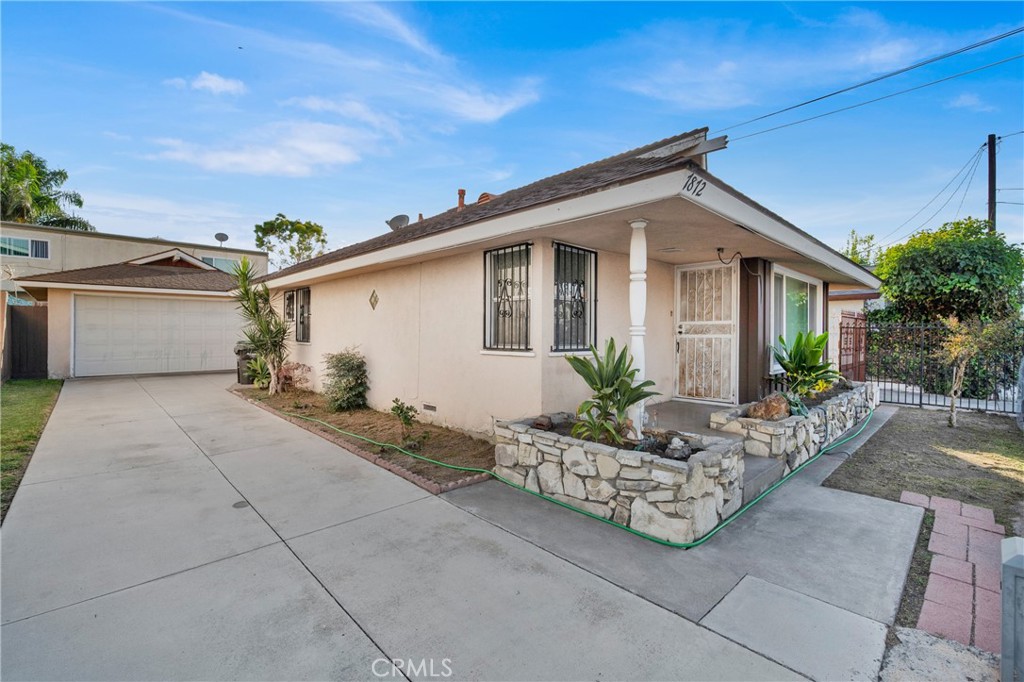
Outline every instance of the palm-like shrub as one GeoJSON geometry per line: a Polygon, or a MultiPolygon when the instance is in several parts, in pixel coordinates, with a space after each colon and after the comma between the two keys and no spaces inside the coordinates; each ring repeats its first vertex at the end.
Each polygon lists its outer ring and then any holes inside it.
{"type": "Polygon", "coordinates": [[[822,359],[828,340],[828,332],[818,335],[809,333],[798,332],[791,346],[787,345],[783,337],[779,336],[779,348],[771,348],[775,359],[783,369],[789,390],[799,396],[808,396],[822,382],[830,385],[842,377],[835,369],[832,363],[822,359]]]}
{"type": "Polygon", "coordinates": [[[582,402],[577,409],[577,421],[572,431],[574,437],[597,441],[621,443],[632,425],[627,415],[628,409],[636,403],[659,394],[648,389],[655,384],[649,380],[633,385],[640,368],[632,367],[633,359],[625,348],[617,352],[614,339],[609,339],[602,356],[594,346],[590,347],[592,357],[570,356],[566,358],[572,367],[583,379],[594,393],[592,397],[582,402]]]}
{"type": "Polygon", "coordinates": [[[281,392],[281,370],[289,353],[287,344],[291,326],[273,307],[271,294],[265,283],[257,285],[253,281],[256,275],[253,263],[244,257],[234,268],[236,283],[234,297],[241,315],[247,324],[243,330],[243,334],[252,354],[265,362],[269,372],[268,394],[273,395],[281,392]]]}

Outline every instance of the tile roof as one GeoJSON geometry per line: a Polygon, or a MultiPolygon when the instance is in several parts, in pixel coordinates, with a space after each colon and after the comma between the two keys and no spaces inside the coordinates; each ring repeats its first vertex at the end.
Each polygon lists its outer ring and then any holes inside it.
{"type": "Polygon", "coordinates": [[[692,157],[683,151],[689,145],[675,145],[688,138],[704,139],[709,129],[705,127],[671,137],[537,181],[528,185],[496,195],[484,203],[468,204],[463,209],[453,208],[448,211],[365,241],[342,248],[264,276],[261,280],[266,281],[386,248],[413,241],[501,215],[516,212],[554,201],[582,195],[622,183],[636,180],[670,170],[693,164],[692,157]]]}
{"type": "Polygon", "coordinates": [[[41,274],[17,278],[18,283],[24,285],[34,282],[146,288],[227,292],[234,288],[235,280],[233,276],[220,270],[206,270],[190,267],[121,263],[41,274]]]}

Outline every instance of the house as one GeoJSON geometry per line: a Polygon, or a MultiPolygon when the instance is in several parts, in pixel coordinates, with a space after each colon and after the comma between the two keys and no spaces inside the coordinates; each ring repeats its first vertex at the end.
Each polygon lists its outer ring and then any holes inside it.
{"type": "Polygon", "coordinates": [[[242,322],[231,294],[235,281],[234,277],[198,257],[176,248],[122,262],[18,277],[16,284],[45,306],[45,325],[41,342],[45,350],[44,374],[54,378],[228,370],[236,368],[234,345],[241,337],[242,322]]]}
{"type": "Polygon", "coordinates": [[[253,262],[258,272],[268,272],[267,256],[265,252],[165,240],[157,238],[146,238],[91,231],[78,231],[46,226],[9,222],[1,222],[0,227],[0,259],[3,265],[2,290],[18,297],[19,292],[14,280],[20,277],[118,263],[172,249],[177,249],[223,270],[227,271],[244,256],[253,262]]]}
{"type": "Polygon", "coordinates": [[[830,285],[879,286],[871,273],[707,172],[706,154],[725,147],[725,138],[707,139],[707,128],[682,134],[496,195],[483,193],[475,203],[467,203],[461,190],[456,208],[406,226],[399,219],[390,232],[273,273],[264,279],[295,324],[291,359],[311,366],[320,387],[323,354],[357,346],[368,358],[371,406],[386,410],[396,397],[419,408],[424,419],[474,432],[491,433],[494,421],[574,409],[588,392],[564,358],[612,337],[630,347],[641,376],[654,380],[661,399],[727,405],[756,399],[773,369],[767,347],[778,334],[791,339],[799,330],[823,331],[830,285]]]}
{"type": "Polygon", "coordinates": [[[828,325],[829,339],[828,346],[829,357],[838,362],[840,357],[841,325],[844,316],[848,318],[857,316],[866,312],[872,301],[880,301],[882,293],[876,288],[865,288],[864,286],[842,285],[837,284],[830,288],[828,296],[828,325]]]}

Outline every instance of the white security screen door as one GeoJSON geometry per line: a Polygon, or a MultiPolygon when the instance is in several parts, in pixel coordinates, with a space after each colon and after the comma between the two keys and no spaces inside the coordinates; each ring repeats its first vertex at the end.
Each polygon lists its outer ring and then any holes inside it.
{"type": "Polygon", "coordinates": [[[678,374],[677,397],[735,404],[737,388],[738,271],[735,266],[711,266],[707,267],[685,267],[677,270],[677,324],[676,329],[678,374]]]}

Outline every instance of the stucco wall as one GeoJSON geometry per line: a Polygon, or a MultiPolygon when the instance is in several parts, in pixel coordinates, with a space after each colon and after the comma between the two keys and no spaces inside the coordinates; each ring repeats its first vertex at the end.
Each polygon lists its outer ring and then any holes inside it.
{"type": "MultiPolygon", "coordinates": [[[[492,433],[494,419],[513,420],[553,411],[573,411],[589,391],[561,355],[553,353],[553,249],[551,240],[538,240],[533,243],[531,274],[531,353],[494,353],[483,351],[483,254],[476,252],[311,285],[311,342],[292,344],[291,359],[314,368],[314,389],[322,390],[323,355],[356,345],[367,358],[371,387],[368,398],[373,408],[387,411],[396,397],[419,408],[423,420],[481,433],[492,433]],[[373,291],[380,297],[375,311],[368,302],[373,291]],[[423,411],[423,403],[436,406],[436,412],[423,411]]],[[[670,398],[674,390],[673,266],[649,262],[647,358],[648,376],[656,381],[661,401],[670,398]]],[[[611,335],[621,344],[629,344],[628,256],[599,251],[597,328],[599,345],[611,335]]]]}
{"type": "MultiPolygon", "coordinates": [[[[494,418],[515,419],[540,413],[541,363],[539,353],[493,354],[482,351],[483,317],[483,254],[472,253],[311,285],[311,342],[292,344],[291,359],[314,368],[316,390],[322,389],[323,355],[355,345],[366,356],[370,381],[369,403],[376,409],[389,410],[395,397],[420,409],[423,420],[481,433],[491,433],[494,418]],[[374,290],[380,299],[375,310],[368,301],[374,290]],[[424,403],[436,406],[436,412],[424,411],[424,403]]],[[[541,339],[536,311],[531,326],[532,345],[536,350],[541,339]]],[[[543,254],[534,254],[533,274],[543,269],[543,254]]],[[[539,295],[535,278],[530,276],[534,303],[539,295]]]]}

